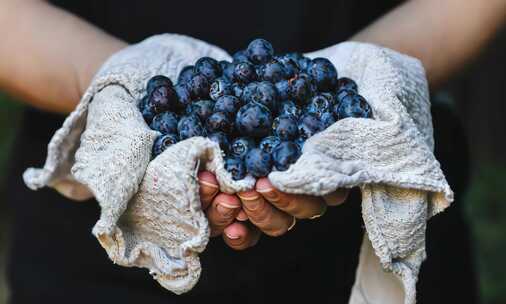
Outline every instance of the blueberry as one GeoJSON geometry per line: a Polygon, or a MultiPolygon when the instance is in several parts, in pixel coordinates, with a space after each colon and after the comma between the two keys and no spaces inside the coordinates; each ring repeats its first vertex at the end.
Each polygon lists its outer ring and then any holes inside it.
{"type": "Polygon", "coordinates": [[[358,87],[356,83],[356,82],[349,78],[345,77],[342,77],[338,79],[338,90],[345,89],[353,90],[354,91],[358,92],[358,87]]]}
{"type": "Polygon", "coordinates": [[[240,62],[235,66],[234,71],[234,79],[239,82],[244,83],[249,83],[255,80],[256,80],[257,76],[255,69],[255,68],[251,63],[245,62],[240,62]]]}
{"type": "Polygon", "coordinates": [[[334,93],[330,92],[322,92],[318,94],[320,95],[328,100],[330,104],[335,104],[336,102],[336,97],[334,93]]]}
{"type": "Polygon", "coordinates": [[[174,89],[176,93],[178,102],[177,104],[177,108],[180,109],[186,108],[192,102],[191,93],[189,87],[185,84],[181,83],[174,86],[174,89]]]}
{"type": "Polygon", "coordinates": [[[217,77],[220,77],[222,73],[221,68],[219,62],[212,58],[208,57],[200,57],[195,64],[195,71],[205,76],[209,81],[210,82],[214,81],[217,77]]]}
{"type": "Polygon", "coordinates": [[[190,90],[191,95],[195,98],[207,98],[209,93],[210,88],[210,84],[208,80],[204,75],[200,74],[197,74],[192,77],[188,83],[188,87],[190,90]]]}
{"type": "Polygon", "coordinates": [[[200,136],[206,136],[207,133],[200,120],[197,115],[191,114],[182,117],[178,123],[178,133],[181,140],[183,140],[191,137],[200,136]]]}
{"type": "Polygon", "coordinates": [[[233,58],[233,63],[237,63],[235,64],[242,62],[250,62],[248,57],[247,54],[246,50],[239,50],[232,56],[233,58]]]}
{"type": "Polygon", "coordinates": [[[298,59],[297,63],[299,67],[300,70],[306,72],[311,63],[311,59],[307,57],[303,56],[302,57],[298,59]]]}
{"type": "Polygon", "coordinates": [[[228,153],[228,152],[230,148],[230,144],[228,138],[226,134],[222,132],[216,132],[209,134],[208,137],[210,140],[219,144],[220,148],[224,153],[228,153]]]}
{"type": "Polygon", "coordinates": [[[358,93],[354,90],[346,88],[342,88],[344,89],[339,89],[336,95],[336,101],[339,102],[346,96],[351,95],[353,95],[352,96],[357,94],[358,93]]]}
{"type": "Polygon", "coordinates": [[[227,113],[232,116],[233,114],[234,116],[240,106],[241,106],[240,101],[237,97],[230,95],[226,95],[219,97],[214,106],[213,112],[223,112],[227,113]]]}
{"type": "Polygon", "coordinates": [[[271,113],[269,109],[263,105],[258,103],[253,102],[245,105],[240,108],[237,114],[235,123],[237,129],[241,134],[245,136],[249,136],[257,138],[261,138],[269,135],[271,129],[272,121],[272,117],[271,113]]]}
{"type": "Polygon", "coordinates": [[[190,66],[185,66],[181,71],[178,77],[177,82],[180,83],[188,83],[196,74],[195,70],[193,65],[188,65],[190,66]]]}
{"type": "Polygon", "coordinates": [[[282,80],[280,81],[275,83],[276,91],[277,89],[279,99],[284,100],[289,99],[291,98],[290,91],[290,85],[288,80],[282,80]]]}
{"type": "Polygon", "coordinates": [[[290,114],[285,116],[280,116],[274,119],[272,126],[273,132],[278,137],[283,141],[295,139],[298,135],[298,128],[297,121],[290,114]]]}
{"type": "Polygon", "coordinates": [[[243,179],[246,175],[247,172],[246,167],[242,159],[238,158],[231,157],[225,159],[225,169],[231,174],[233,179],[235,180],[239,180],[243,179]]]}
{"type": "Polygon", "coordinates": [[[229,81],[225,78],[217,78],[211,85],[209,94],[211,98],[212,99],[216,101],[220,97],[224,95],[230,95],[234,92],[232,90],[232,85],[230,81],[229,81]]]}
{"type": "Polygon", "coordinates": [[[269,136],[262,139],[259,144],[259,148],[264,151],[268,153],[272,153],[273,149],[281,143],[281,139],[279,137],[275,136],[269,136]]]}
{"type": "Polygon", "coordinates": [[[199,100],[190,104],[186,109],[186,114],[194,114],[198,116],[201,121],[206,121],[209,116],[214,112],[213,110],[215,102],[211,100],[199,100]]]}
{"type": "Polygon", "coordinates": [[[365,98],[360,95],[356,94],[357,95],[347,95],[343,97],[340,101],[335,107],[334,112],[338,119],[342,119],[350,117],[359,118],[372,118],[372,111],[370,106],[365,99],[365,98]]]}
{"type": "Polygon", "coordinates": [[[323,130],[323,125],[316,115],[313,113],[305,113],[300,119],[298,123],[298,129],[299,133],[302,138],[306,139],[323,130]]]}
{"type": "Polygon", "coordinates": [[[177,115],[171,112],[162,112],[164,113],[157,114],[153,119],[150,125],[150,128],[157,131],[161,132],[162,134],[177,133],[177,129],[178,119],[177,115]]]}
{"type": "Polygon", "coordinates": [[[150,95],[154,90],[155,89],[160,86],[166,86],[170,87],[174,85],[173,84],[172,81],[168,78],[162,75],[156,75],[148,80],[147,85],[147,94],[150,95]]]}
{"type": "Polygon", "coordinates": [[[148,102],[153,106],[156,113],[162,113],[160,112],[171,110],[176,108],[178,102],[178,98],[176,92],[172,86],[167,86],[163,85],[155,88],[152,92],[149,98],[148,102]]]}
{"type": "Polygon", "coordinates": [[[278,113],[281,116],[287,116],[285,115],[291,116],[295,119],[298,119],[301,114],[301,110],[298,108],[294,102],[289,100],[284,100],[286,101],[281,102],[279,106],[278,113]]]}
{"type": "Polygon", "coordinates": [[[231,144],[231,154],[236,157],[243,158],[244,158],[249,151],[255,147],[255,142],[253,139],[246,137],[242,137],[235,139],[231,144]]]}
{"type": "Polygon", "coordinates": [[[325,112],[320,115],[320,120],[323,126],[323,130],[327,128],[336,122],[333,112],[325,112]]]}
{"type": "Polygon", "coordinates": [[[279,62],[275,59],[274,59],[269,62],[261,66],[260,67],[258,72],[257,73],[259,78],[266,81],[275,82],[288,78],[288,74],[283,64],[279,62]]]}
{"type": "Polygon", "coordinates": [[[175,134],[166,134],[158,137],[156,139],[153,145],[152,151],[153,157],[155,157],[160,154],[170,146],[178,142],[178,136],[175,134]]]}
{"type": "Polygon", "coordinates": [[[316,85],[318,90],[325,92],[335,90],[337,87],[337,71],[333,64],[329,60],[325,58],[316,58],[311,61],[311,63],[307,69],[308,74],[314,79],[316,85]]]}
{"type": "Polygon", "coordinates": [[[250,150],[246,156],[245,160],[245,164],[248,172],[252,175],[256,177],[262,177],[267,176],[270,172],[272,168],[272,158],[270,153],[265,152],[258,148],[253,148],[255,149],[250,150]]]}
{"type": "Polygon", "coordinates": [[[305,139],[301,137],[299,137],[293,142],[298,145],[300,151],[302,152],[305,141],[305,139]]]}
{"type": "Polygon", "coordinates": [[[222,72],[222,76],[226,78],[227,80],[232,81],[234,78],[234,72],[235,66],[233,63],[223,60],[219,62],[222,72]]]}
{"type": "Polygon", "coordinates": [[[138,106],[141,113],[144,119],[147,124],[150,124],[153,118],[156,114],[153,106],[148,100],[148,96],[144,96],[146,97],[143,97],[138,106]]]}
{"type": "Polygon", "coordinates": [[[312,97],[315,92],[315,88],[310,77],[306,74],[301,73],[295,78],[290,81],[290,93],[291,97],[295,100],[297,104],[302,105],[307,103],[308,99],[312,97]]]}
{"type": "Polygon", "coordinates": [[[299,67],[297,63],[294,59],[289,56],[285,55],[286,56],[275,57],[279,63],[283,65],[286,75],[287,78],[291,78],[295,76],[299,71],[299,67]]]}
{"type": "Polygon", "coordinates": [[[311,100],[309,104],[307,105],[306,110],[307,113],[313,113],[320,117],[323,113],[327,112],[331,112],[332,110],[333,103],[332,102],[329,98],[322,95],[315,95],[311,100]]]}
{"type": "Polygon", "coordinates": [[[232,87],[233,95],[239,98],[241,98],[241,97],[243,93],[244,88],[240,83],[236,83],[234,82],[231,87],[232,87]]]}
{"type": "Polygon", "coordinates": [[[268,62],[272,59],[274,52],[272,45],[267,41],[263,39],[254,39],[248,46],[246,51],[248,57],[250,61],[256,64],[263,64],[268,62]]]}
{"type": "Polygon", "coordinates": [[[280,171],[286,171],[291,164],[295,163],[300,156],[301,152],[299,147],[296,143],[289,141],[283,141],[278,146],[273,149],[272,154],[273,162],[276,169],[280,171]]]}
{"type": "Polygon", "coordinates": [[[252,82],[243,87],[242,93],[240,97],[245,103],[248,103],[253,101],[252,98],[253,93],[255,93],[258,85],[260,83],[256,82],[252,82]]]}
{"type": "Polygon", "coordinates": [[[282,56],[290,59],[291,59],[296,62],[297,62],[301,59],[305,57],[300,53],[294,52],[289,52],[291,53],[287,53],[282,56]]]}
{"type": "Polygon", "coordinates": [[[233,122],[227,113],[223,112],[215,112],[209,116],[206,121],[206,129],[210,132],[223,132],[228,134],[229,133],[233,130],[233,122]]]}
{"type": "Polygon", "coordinates": [[[278,98],[277,91],[275,87],[271,82],[263,81],[258,83],[253,91],[249,97],[249,99],[244,102],[255,102],[260,103],[264,105],[272,111],[274,111],[276,107],[278,98]]]}

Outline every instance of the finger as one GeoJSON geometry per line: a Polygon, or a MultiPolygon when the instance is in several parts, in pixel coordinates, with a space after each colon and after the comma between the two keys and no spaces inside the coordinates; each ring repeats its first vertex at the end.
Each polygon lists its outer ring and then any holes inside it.
{"type": "Polygon", "coordinates": [[[339,189],[329,194],[322,196],[328,206],[336,206],[341,204],[344,203],[347,198],[349,193],[349,189],[339,189]]]}
{"type": "Polygon", "coordinates": [[[199,192],[202,205],[202,209],[205,210],[209,206],[213,199],[219,191],[219,186],[217,181],[215,175],[208,171],[203,171],[198,173],[198,179],[200,187],[199,188],[199,192]]]}
{"type": "Polygon", "coordinates": [[[237,197],[238,196],[223,193],[219,193],[214,199],[211,205],[207,210],[207,216],[211,230],[211,236],[215,236],[221,234],[225,228],[232,223],[239,212],[240,211],[241,203],[237,197]]]}
{"type": "Polygon", "coordinates": [[[304,195],[287,194],[275,189],[267,178],[260,178],[256,184],[256,191],[262,194],[262,196],[278,209],[283,211],[297,218],[301,219],[314,218],[319,217],[324,214],[326,207],[324,200],[320,197],[304,195]]]}
{"type": "Polygon", "coordinates": [[[251,225],[247,225],[246,223],[235,222],[230,225],[226,227],[223,234],[223,238],[226,244],[232,248],[236,250],[243,250],[250,247],[254,246],[258,241],[261,235],[260,231],[255,227],[251,225]]]}
{"type": "Polygon", "coordinates": [[[243,205],[243,209],[247,215],[251,223],[258,227],[261,231],[271,236],[279,236],[287,232],[293,221],[293,217],[292,216],[273,207],[271,204],[264,200],[262,196],[255,190],[239,193],[238,195],[243,205]]]}
{"type": "Polygon", "coordinates": [[[248,217],[244,210],[241,209],[236,217],[236,220],[241,221],[247,221],[248,219],[248,217]]]}

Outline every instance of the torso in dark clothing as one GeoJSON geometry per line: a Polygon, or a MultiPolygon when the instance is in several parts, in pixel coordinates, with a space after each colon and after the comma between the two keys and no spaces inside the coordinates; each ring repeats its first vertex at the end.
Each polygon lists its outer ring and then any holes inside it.
{"type": "MultiPolygon", "coordinates": [[[[199,283],[188,295],[176,296],[158,286],[144,270],[123,268],[113,265],[89,231],[98,217],[98,206],[92,201],[82,204],[68,201],[48,188],[34,193],[26,188],[19,177],[26,167],[42,165],[50,136],[62,125],[63,117],[28,109],[25,114],[23,126],[19,133],[12,162],[9,200],[13,208],[14,218],[10,271],[13,303],[136,303],[143,300],[149,303],[181,303],[203,301],[227,303],[233,301],[269,303],[279,298],[279,303],[308,301],[346,303],[353,281],[363,229],[360,215],[359,194],[356,190],[346,204],[337,208],[332,208],[318,221],[300,221],[294,230],[280,238],[263,237],[255,247],[242,252],[236,252],[227,247],[220,238],[212,239],[201,258],[203,270],[199,283]]],[[[82,17],[121,39],[133,43],[155,34],[167,32],[186,34],[220,46],[231,53],[246,46],[251,39],[261,37],[271,41],[278,52],[315,50],[343,41],[400,1],[216,1],[97,1],[51,1],[56,4],[82,17]]]]}

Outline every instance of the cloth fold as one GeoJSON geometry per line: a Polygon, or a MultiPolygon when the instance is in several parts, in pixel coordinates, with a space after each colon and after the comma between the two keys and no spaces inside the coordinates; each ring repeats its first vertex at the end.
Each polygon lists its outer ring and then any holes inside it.
{"type": "MultiPolygon", "coordinates": [[[[230,58],[224,51],[194,39],[177,35],[162,35],[150,38],[115,55],[105,64],[78,106],[55,135],[49,145],[47,161],[43,169],[28,169],[24,176],[26,184],[33,189],[50,185],[71,198],[96,197],[102,209],[101,216],[93,231],[111,259],[120,265],[146,267],[162,286],[177,293],[187,292],[197,282],[200,272],[198,253],[205,249],[209,235],[208,223],[200,208],[196,171],[205,169],[215,173],[222,191],[229,193],[251,189],[255,180],[250,176],[241,181],[234,181],[224,167],[219,147],[206,138],[190,138],[170,147],[150,163],[149,154],[156,132],[150,131],[135,108],[147,79],[157,74],[163,74],[174,80],[184,65],[193,64],[198,57],[209,56],[219,60],[230,58]]],[[[311,57],[325,57],[333,62],[342,76],[353,78],[359,86],[359,93],[367,99],[373,111],[373,119],[346,118],[308,140],[298,161],[285,172],[273,172],[268,176],[274,186],[284,192],[323,195],[342,187],[349,188],[359,186],[362,191],[362,210],[366,231],[356,281],[350,303],[414,303],[416,298],[416,281],[420,265],[425,258],[425,230],[428,219],[448,206],[453,199],[453,194],[433,153],[434,146],[428,89],[423,67],[418,60],[378,46],[354,42],[347,42],[307,55],[311,57]]]]}

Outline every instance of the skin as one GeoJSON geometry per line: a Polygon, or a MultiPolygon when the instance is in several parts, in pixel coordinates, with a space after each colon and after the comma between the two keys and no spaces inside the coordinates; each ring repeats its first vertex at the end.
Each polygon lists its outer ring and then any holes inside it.
{"type": "MultiPolygon", "coordinates": [[[[0,47],[0,89],[42,110],[68,114],[75,106],[98,69],[110,55],[125,47],[125,43],[71,14],[40,0],[0,0],[0,36],[2,40],[0,47]]],[[[436,87],[442,84],[473,59],[503,25],[506,19],[506,0],[411,0],[402,4],[354,36],[351,40],[375,43],[419,58],[425,67],[430,86],[436,87]]],[[[221,236],[231,248],[241,250],[255,245],[262,234],[281,236],[293,227],[294,219],[314,219],[322,215],[328,206],[335,206],[344,202],[348,194],[347,190],[339,190],[324,197],[314,197],[282,193],[274,188],[266,177],[259,179],[254,190],[234,195],[220,193],[216,179],[210,172],[201,172],[199,176],[202,205],[209,220],[213,236],[221,236]]]]}

